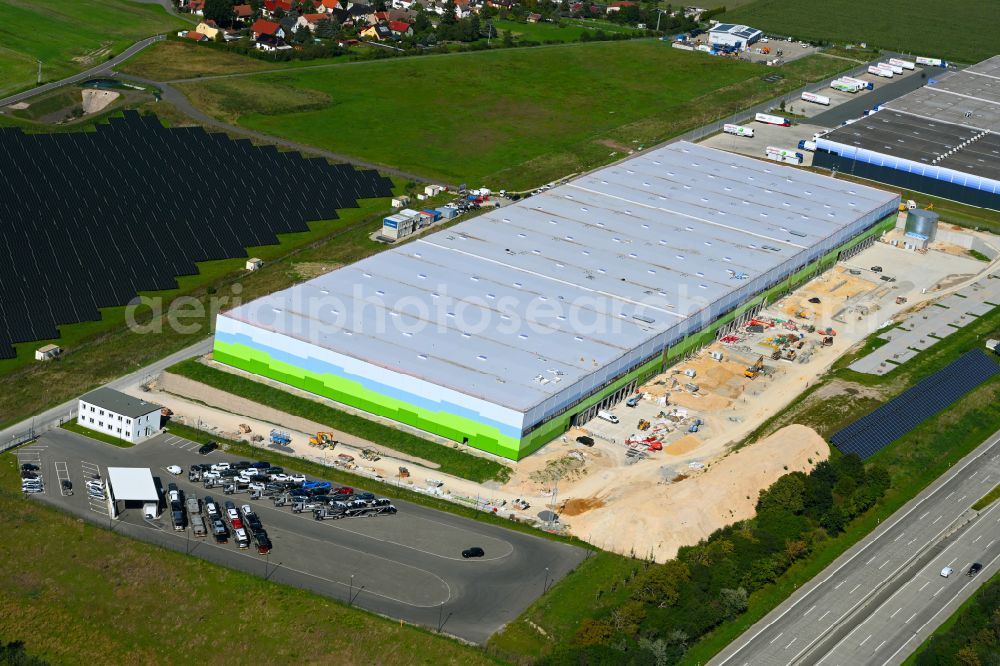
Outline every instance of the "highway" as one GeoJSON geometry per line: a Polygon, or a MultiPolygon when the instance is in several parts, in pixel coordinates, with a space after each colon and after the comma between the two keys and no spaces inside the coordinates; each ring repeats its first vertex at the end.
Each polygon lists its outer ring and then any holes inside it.
{"type": "Polygon", "coordinates": [[[156,35],[137,42],[126,49],[121,53],[89,69],[69,77],[55,81],[0,99],[0,107],[20,102],[57,88],[103,76],[110,76],[114,68],[148,46],[165,39],[164,35],[156,35]]]}
{"type": "Polygon", "coordinates": [[[718,666],[763,666],[796,664],[844,666],[899,664],[965,600],[1000,567],[1000,502],[977,513],[970,506],[1000,482],[1000,435],[998,431],[868,536],[849,550],[814,579],[731,644],[709,663],[718,666]],[[964,574],[973,562],[983,563],[985,569],[973,579],[964,574]],[[939,574],[946,565],[956,570],[948,579],[939,574]]]}

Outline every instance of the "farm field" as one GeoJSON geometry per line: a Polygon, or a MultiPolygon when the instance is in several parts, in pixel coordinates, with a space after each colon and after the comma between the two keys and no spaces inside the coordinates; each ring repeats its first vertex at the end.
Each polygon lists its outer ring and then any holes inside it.
{"type": "Polygon", "coordinates": [[[43,63],[43,81],[56,80],[96,65],[142,38],[169,31],[187,24],[168,14],[160,5],[142,4],[125,0],[39,0],[33,3],[22,0],[0,0],[0,45],[0,96],[31,87],[36,81],[38,59],[43,63]]]}
{"type": "Polygon", "coordinates": [[[504,30],[509,30],[515,39],[541,42],[550,41],[557,41],[568,42],[579,41],[584,33],[595,34],[599,29],[606,33],[625,34],[634,34],[639,32],[629,27],[605,21],[572,19],[565,19],[557,23],[523,23],[514,21],[497,19],[492,22],[498,34],[502,36],[504,30]]]}
{"type": "Polygon", "coordinates": [[[531,49],[510,49],[450,56],[398,59],[186,83],[178,86],[194,105],[227,122],[454,183],[465,182],[512,190],[529,189],[566,175],[589,169],[771,97],[846,68],[845,61],[817,56],[793,62],[781,70],[786,78],[774,84],[763,82],[761,66],[671,49],[654,39],[623,42],[581,43],[531,49]],[[316,128],[342,125],[345,118],[390,118],[405,117],[407,122],[384,127],[377,140],[359,140],[354,132],[317,132],[316,128]],[[595,103],[595,89],[604,103],[595,103]]]}
{"type": "Polygon", "coordinates": [[[940,4],[925,0],[910,1],[890,0],[879,4],[878,11],[872,11],[870,6],[850,0],[829,0],[819,3],[808,0],[757,0],[727,12],[719,18],[728,22],[745,23],[770,33],[793,36],[798,39],[819,40],[836,43],[857,43],[863,41],[883,49],[972,63],[1000,53],[1000,37],[992,30],[980,30],[973,39],[969,33],[970,25],[994,26],[1000,24],[1000,4],[968,0],[955,0],[947,4],[947,11],[942,12],[940,4]]]}
{"type": "Polygon", "coordinates": [[[421,629],[388,620],[336,601],[115,534],[35,502],[25,501],[17,491],[17,459],[9,452],[0,459],[0,516],[17,537],[0,543],[0,575],[9,582],[0,593],[0,611],[5,619],[0,630],[0,643],[22,640],[28,653],[53,664],[189,663],[206,659],[217,664],[273,663],[418,664],[497,664],[478,649],[421,629]],[[253,640],[226,640],[226,649],[219,649],[221,637],[252,632],[253,640]]]}

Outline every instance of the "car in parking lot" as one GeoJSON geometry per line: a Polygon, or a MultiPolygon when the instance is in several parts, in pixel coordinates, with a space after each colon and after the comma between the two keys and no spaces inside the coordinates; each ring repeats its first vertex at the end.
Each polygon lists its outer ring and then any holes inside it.
{"type": "Polygon", "coordinates": [[[284,469],[282,467],[272,466],[273,467],[268,467],[265,471],[266,474],[270,476],[279,475],[284,473],[284,469]]]}
{"type": "Polygon", "coordinates": [[[219,510],[217,505],[214,500],[211,496],[206,496],[204,499],[204,506],[209,518],[213,519],[220,516],[219,510]]]}
{"type": "Polygon", "coordinates": [[[183,470],[180,466],[176,465],[171,465],[166,467],[166,471],[174,475],[178,475],[182,474],[183,470]]]}
{"type": "Polygon", "coordinates": [[[251,464],[252,468],[258,469],[263,471],[269,469],[271,466],[269,462],[263,461],[259,461],[251,464]]]}
{"type": "Polygon", "coordinates": [[[229,470],[231,467],[231,463],[223,461],[218,463],[212,464],[210,468],[211,471],[220,472],[224,470],[229,470]]]}
{"type": "Polygon", "coordinates": [[[254,530],[253,533],[254,540],[257,544],[257,549],[259,554],[267,554],[272,548],[272,544],[266,532],[267,531],[262,530],[254,530]]]}
{"type": "Polygon", "coordinates": [[[356,498],[362,500],[368,501],[372,501],[376,499],[376,497],[373,493],[367,492],[360,492],[356,494],[356,498]]]}
{"type": "Polygon", "coordinates": [[[236,540],[239,548],[249,548],[249,539],[245,529],[241,528],[234,528],[234,537],[236,540]]]}
{"type": "Polygon", "coordinates": [[[214,518],[211,522],[213,535],[217,543],[228,543],[228,530],[225,524],[221,518],[214,518]]]}
{"type": "Polygon", "coordinates": [[[354,489],[352,487],[348,487],[341,487],[335,488],[333,492],[337,494],[345,495],[354,493],[354,489]]]}
{"type": "Polygon", "coordinates": [[[69,495],[73,495],[73,487],[72,482],[68,479],[63,479],[61,483],[62,490],[64,494],[69,495]]]}
{"type": "Polygon", "coordinates": [[[242,460],[244,461],[239,461],[231,465],[231,467],[238,470],[242,470],[250,468],[252,464],[250,461],[242,460]]]}
{"type": "Polygon", "coordinates": [[[288,477],[290,481],[294,482],[298,484],[302,484],[306,482],[306,477],[301,474],[293,474],[288,477]]]}
{"type": "Polygon", "coordinates": [[[483,557],[485,554],[484,550],[480,547],[471,547],[462,551],[462,557],[466,559],[483,557]]]}
{"type": "Polygon", "coordinates": [[[290,480],[289,476],[281,472],[276,473],[269,473],[270,477],[273,482],[285,482],[290,480]]]}
{"type": "Polygon", "coordinates": [[[983,566],[981,563],[976,562],[971,565],[970,569],[966,573],[967,576],[972,577],[979,573],[982,570],[983,566]]]}
{"type": "Polygon", "coordinates": [[[37,471],[40,469],[37,465],[30,463],[25,463],[21,465],[21,471],[37,471]]]}
{"type": "Polygon", "coordinates": [[[218,448],[218,444],[214,441],[210,441],[198,448],[198,453],[202,455],[206,455],[218,448]]]}

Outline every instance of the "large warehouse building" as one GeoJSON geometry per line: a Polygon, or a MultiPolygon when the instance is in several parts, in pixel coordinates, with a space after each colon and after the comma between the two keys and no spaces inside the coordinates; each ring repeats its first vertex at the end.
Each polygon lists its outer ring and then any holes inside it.
{"type": "Polygon", "coordinates": [[[521,458],[603,406],[611,405],[681,355],[715,338],[715,329],[834,262],[839,252],[893,225],[900,196],[811,173],[682,142],[647,152],[532,197],[234,309],[218,317],[215,344],[216,360],[511,459],[521,458]]]}
{"type": "Polygon", "coordinates": [[[972,205],[1000,210],[1000,55],[962,70],[935,71],[924,87],[887,103],[877,112],[818,138],[813,164],[972,205]]]}

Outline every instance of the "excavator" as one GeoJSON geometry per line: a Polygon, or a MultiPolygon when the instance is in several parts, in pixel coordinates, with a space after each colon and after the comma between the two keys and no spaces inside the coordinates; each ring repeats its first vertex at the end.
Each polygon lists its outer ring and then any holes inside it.
{"type": "Polygon", "coordinates": [[[754,364],[746,368],[744,372],[744,377],[751,379],[755,379],[763,369],[764,365],[764,358],[762,354],[754,363],[754,364]]]}
{"type": "Polygon", "coordinates": [[[334,438],[335,433],[329,432],[318,432],[315,436],[310,438],[309,443],[310,446],[318,446],[324,448],[330,447],[331,448],[335,447],[338,442],[334,438]]]}

